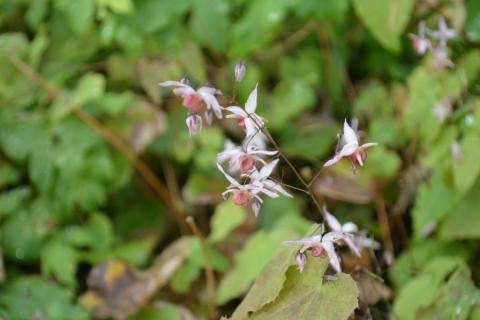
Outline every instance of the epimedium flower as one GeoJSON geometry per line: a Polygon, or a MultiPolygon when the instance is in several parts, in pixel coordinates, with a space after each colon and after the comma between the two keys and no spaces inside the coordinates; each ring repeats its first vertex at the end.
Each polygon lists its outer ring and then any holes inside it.
{"type": "Polygon", "coordinates": [[[265,165],[259,170],[255,170],[247,174],[244,174],[241,176],[249,178],[251,184],[261,189],[266,189],[276,193],[277,194],[279,193],[285,196],[292,198],[293,196],[286,191],[280,184],[270,179],[269,178],[279,160],[277,158],[271,162],[265,165]]]}
{"type": "Polygon", "coordinates": [[[424,55],[431,46],[431,42],[430,40],[426,38],[426,26],[425,21],[420,21],[418,28],[418,35],[412,34],[409,35],[410,39],[412,40],[413,44],[415,50],[418,55],[424,55]]]}
{"type": "Polygon", "coordinates": [[[326,167],[331,166],[339,162],[342,158],[347,157],[351,160],[352,166],[354,173],[357,165],[363,166],[363,164],[366,159],[366,154],[365,149],[377,145],[377,143],[367,143],[359,146],[359,140],[355,132],[348,124],[345,119],[344,124],[342,139],[342,147],[340,151],[336,153],[334,157],[326,162],[324,165],[326,167]]]}
{"type": "Polygon", "coordinates": [[[445,98],[433,108],[433,113],[437,119],[443,122],[452,112],[452,105],[449,99],[445,98]]]}
{"type": "Polygon", "coordinates": [[[236,205],[242,206],[246,206],[250,204],[253,212],[257,216],[260,210],[263,200],[260,195],[264,194],[265,195],[272,198],[276,198],[279,197],[278,193],[267,188],[257,183],[253,183],[241,184],[231,176],[227,173],[226,173],[221,165],[217,163],[218,168],[230,183],[225,192],[221,193],[225,200],[229,194],[233,194],[233,200],[236,205]]]}
{"type": "Polygon", "coordinates": [[[257,147],[249,147],[247,143],[240,146],[235,146],[232,142],[227,140],[224,151],[217,154],[217,162],[223,162],[228,161],[229,167],[229,172],[235,172],[240,171],[240,173],[246,173],[252,171],[257,163],[266,164],[266,161],[261,157],[268,156],[272,156],[277,155],[278,151],[263,150],[257,147]]]}
{"type": "Polygon", "coordinates": [[[360,232],[358,227],[355,223],[351,222],[346,222],[345,224],[341,224],[327,209],[324,205],[323,210],[325,214],[325,219],[328,225],[332,231],[342,232],[350,235],[351,237],[344,239],[345,243],[355,255],[360,256],[363,248],[379,249],[380,244],[374,240],[367,237],[367,230],[361,230],[360,232]]]}
{"type": "MultiPolygon", "coordinates": [[[[341,244],[345,242],[345,240],[351,238],[351,235],[343,232],[333,231],[321,235],[317,235],[298,240],[293,240],[283,241],[283,244],[288,245],[300,245],[302,246],[298,253],[303,254],[308,250],[310,250],[313,257],[328,257],[331,267],[337,272],[341,272],[340,260],[335,250],[335,244],[341,244]]],[[[300,271],[303,271],[305,263],[302,256],[300,260],[296,255],[295,259],[297,266],[300,271]]]]}
{"type": "Polygon", "coordinates": [[[250,94],[245,104],[244,108],[237,106],[231,106],[224,108],[231,113],[225,117],[230,118],[234,118],[237,120],[238,126],[245,129],[247,137],[256,134],[264,126],[264,122],[263,118],[259,116],[255,113],[257,106],[257,93],[258,83],[250,94]]]}
{"type": "Polygon", "coordinates": [[[222,111],[223,107],[219,103],[216,97],[216,95],[222,94],[218,89],[211,87],[204,86],[197,89],[196,90],[187,84],[183,82],[175,81],[166,81],[158,84],[163,87],[175,87],[173,90],[174,94],[181,96],[183,98],[182,105],[188,109],[192,112],[199,113],[205,105],[207,109],[212,109],[217,118],[222,118],[222,111]]]}
{"type": "Polygon", "coordinates": [[[444,18],[445,17],[440,17],[438,21],[438,30],[434,31],[430,31],[431,36],[434,38],[438,39],[441,45],[443,44],[446,45],[447,41],[457,36],[457,32],[453,29],[448,28],[448,27],[444,18]]]}

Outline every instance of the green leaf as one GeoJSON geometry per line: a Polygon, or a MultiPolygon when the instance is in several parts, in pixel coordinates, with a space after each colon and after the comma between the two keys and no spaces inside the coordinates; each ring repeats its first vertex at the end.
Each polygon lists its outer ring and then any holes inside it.
{"type": "Polygon", "coordinates": [[[357,13],[368,29],[379,42],[386,48],[392,51],[396,52],[400,51],[400,38],[410,18],[410,15],[415,1],[411,0],[353,0],[354,6],[357,13]]]}
{"type": "Polygon", "coordinates": [[[464,136],[460,142],[460,147],[462,151],[462,155],[459,160],[453,159],[453,170],[455,186],[458,191],[463,194],[474,184],[480,173],[480,152],[480,137],[478,132],[471,131],[466,135],[464,136]]]}
{"type": "Polygon", "coordinates": [[[217,304],[223,304],[245,292],[275,254],[281,247],[281,241],[288,239],[293,239],[299,235],[288,229],[283,229],[279,228],[268,232],[261,230],[257,232],[247,241],[242,249],[235,254],[235,264],[232,270],[228,272],[219,285],[216,298],[217,304]]]}
{"type": "Polygon", "coordinates": [[[393,310],[394,315],[400,319],[410,320],[408,319],[416,319],[416,311],[423,306],[427,306],[433,302],[434,302],[437,290],[449,273],[450,273],[463,264],[459,258],[445,257],[440,256],[433,259],[429,264],[425,266],[420,275],[410,281],[401,289],[397,298],[394,303],[393,310]]]}
{"type": "Polygon", "coordinates": [[[188,261],[178,269],[170,280],[170,285],[177,293],[184,294],[188,292],[192,283],[198,278],[202,270],[199,266],[194,263],[188,261]]]}
{"type": "Polygon", "coordinates": [[[47,276],[54,275],[58,281],[71,287],[74,287],[76,283],[77,264],[78,260],[76,252],[73,248],[59,240],[54,238],[42,248],[41,257],[41,263],[42,275],[47,276]]]}
{"type": "Polygon", "coordinates": [[[214,243],[219,242],[225,239],[230,233],[233,230],[240,225],[245,221],[247,217],[246,213],[242,207],[236,205],[231,201],[226,201],[220,204],[216,207],[215,212],[211,220],[211,232],[208,239],[214,243]]]}
{"type": "Polygon", "coordinates": [[[192,2],[193,8],[192,17],[190,21],[190,27],[191,31],[200,44],[209,46],[216,51],[220,53],[226,52],[228,31],[230,26],[228,14],[229,14],[229,1],[225,0],[211,0],[207,6],[203,0],[195,0],[192,2]]]}
{"type": "Polygon", "coordinates": [[[103,94],[105,90],[106,80],[104,76],[100,74],[95,74],[91,73],[83,76],[79,81],[71,98],[72,104],[81,105],[91,101],[92,100],[98,98],[103,94]]]}
{"type": "MultiPolygon", "coordinates": [[[[478,200],[480,196],[480,182],[479,180],[461,200],[444,221],[439,231],[442,238],[449,239],[475,239],[480,237],[480,219],[478,219],[479,214],[478,200]]],[[[439,197],[437,201],[441,200],[439,197]]]]}
{"type": "Polygon", "coordinates": [[[108,0],[107,3],[109,8],[114,12],[121,14],[129,14],[133,12],[134,10],[134,5],[132,1],[133,0],[108,0]]]}
{"type": "Polygon", "coordinates": [[[409,282],[414,275],[434,258],[438,256],[457,258],[467,261],[471,253],[471,248],[462,243],[456,242],[452,242],[440,241],[436,239],[430,239],[416,244],[406,251],[405,251],[397,258],[390,271],[389,275],[396,288],[400,288],[409,282]]]}
{"type": "Polygon", "coordinates": [[[434,320],[444,318],[463,320],[468,319],[471,311],[480,301],[480,292],[475,286],[471,278],[471,274],[469,268],[465,265],[461,265],[450,277],[445,285],[438,291],[433,303],[429,307],[422,308],[418,311],[416,319],[423,320],[434,320]]]}
{"type": "Polygon", "coordinates": [[[475,0],[470,0],[466,2],[466,8],[467,15],[464,28],[468,39],[475,42],[480,42],[480,3],[475,0]]]}
{"type": "Polygon", "coordinates": [[[72,30],[78,35],[84,33],[93,21],[95,8],[93,0],[81,0],[77,1],[63,0],[55,0],[55,8],[62,12],[66,17],[69,24],[72,30]]]}
{"type": "Polygon", "coordinates": [[[313,107],[315,102],[315,98],[313,90],[309,84],[304,79],[291,79],[280,82],[273,91],[272,100],[268,112],[265,116],[269,121],[269,128],[276,129],[284,128],[288,122],[306,110],[313,107]]]}
{"type": "MultiPolygon", "coordinates": [[[[296,267],[290,266],[286,273],[286,279],[278,296],[274,301],[258,309],[257,304],[249,305],[247,301],[252,301],[248,296],[255,293],[253,289],[240,305],[233,315],[232,320],[237,319],[244,319],[248,316],[249,319],[323,319],[347,319],[352,313],[358,304],[357,300],[359,292],[354,280],[348,275],[341,273],[337,274],[335,280],[327,281],[323,279],[325,271],[328,267],[328,259],[313,258],[309,256],[303,273],[299,272],[296,267]]],[[[271,274],[270,277],[277,275],[271,274]]]]}
{"type": "Polygon", "coordinates": [[[436,170],[428,183],[422,183],[419,187],[412,214],[414,222],[414,238],[419,239],[425,236],[425,231],[431,226],[437,225],[451,212],[455,205],[457,198],[457,196],[451,182],[447,178],[441,170],[436,170]]]}
{"type": "Polygon", "coordinates": [[[235,24],[232,29],[233,34],[231,36],[232,41],[231,54],[235,57],[243,58],[254,51],[267,46],[279,31],[283,21],[289,9],[294,6],[295,1],[289,0],[266,0],[250,2],[245,12],[239,20],[235,24]]]}
{"type": "Polygon", "coordinates": [[[52,320],[85,320],[89,319],[88,313],[82,309],[74,305],[73,301],[73,292],[54,283],[35,276],[26,276],[14,280],[4,287],[0,293],[0,310],[4,311],[8,319],[34,319],[40,317],[52,320]]]}
{"type": "Polygon", "coordinates": [[[2,193],[0,195],[0,217],[6,215],[14,213],[21,209],[24,204],[25,204],[32,194],[32,190],[28,187],[24,186],[22,187],[18,187],[2,193]]]}
{"type": "Polygon", "coordinates": [[[403,121],[404,121],[406,128],[410,134],[418,134],[424,145],[428,145],[436,138],[440,131],[442,124],[440,120],[435,117],[433,112],[436,104],[440,103],[443,96],[441,88],[437,82],[431,77],[425,68],[421,67],[416,69],[414,73],[408,78],[408,84],[410,95],[407,103],[403,121]]]}

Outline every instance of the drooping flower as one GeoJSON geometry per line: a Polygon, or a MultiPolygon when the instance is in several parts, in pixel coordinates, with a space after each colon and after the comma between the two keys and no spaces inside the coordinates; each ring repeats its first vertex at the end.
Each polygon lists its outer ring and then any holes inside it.
{"type": "Polygon", "coordinates": [[[435,47],[434,47],[430,50],[433,55],[435,59],[435,67],[440,70],[447,68],[451,68],[454,67],[454,63],[449,59],[448,47],[444,44],[440,43],[441,44],[435,47]]]}
{"type": "Polygon", "coordinates": [[[246,68],[247,68],[246,64],[242,62],[238,62],[235,66],[235,80],[238,82],[242,81],[246,73],[246,68]]]}
{"type": "Polygon", "coordinates": [[[329,212],[324,205],[323,210],[325,214],[326,221],[328,225],[332,231],[342,232],[350,235],[351,237],[345,239],[346,245],[350,248],[352,252],[360,257],[362,248],[380,249],[380,244],[374,240],[367,237],[367,230],[361,230],[360,232],[358,227],[354,222],[349,222],[342,224],[329,212]]]}
{"type": "Polygon", "coordinates": [[[167,87],[177,87],[173,90],[174,94],[181,96],[183,99],[182,103],[184,107],[185,107],[191,111],[199,113],[205,105],[207,109],[213,110],[217,118],[222,118],[222,108],[217,99],[216,96],[222,93],[217,89],[212,87],[201,87],[196,90],[190,86],[182,82],[176,81],[166,81],[161,83],[160,82],[160,86],[167,87]]]}
{"type": "Polygon", "coordinates": [[[230,183],[225,192],[222,193],[223,197],[226,199],[229,194],[233,194],[233,200],[235,204],[241,206],[245,206],[251,203],[251,208],[255,215],[258,215],[263,201],[260,195],[264,194],[265,195],[272,198],[276,198],[279,196],[277,192],[271,190],[260,184],[251,182],[246,184],[241,184],[231,176],[227,173],[226,173],[221,165],[217,163],[218,168],[230,183]]]}
{"type": "Polygon", "coordinates": [[[244,144],[240,146],[235,146],[232,142],[228,141],[225,144],[225,150],[217,154],[217,162],[223,162],[228,161],[229,167],[229,171],[233,173],[239,171],[242,173],[246,173],[252,171],[255,167],[255,165],[259,162],[265,165],[266,163],[262,157],[267,156],[274,156],[279,152],[277,151],[262,150],[258,148],[249,147],[244,144]]]}
{"type": "Polygon", "coordinates": [[[436,31],[430,31],[432,37],[438,39],[440,43],[440,45],[446,45],[447,41],[457,36],[457,32],[453,29],[449,29],[444,18],[445,17],[440,17],[438,21],[438,30],[436,31]]]}
{"type": "Polygon", "coordinates": [[[351,161],[354,173],[357,165],[363,166],[363,164],[366,159],[366,154],[365,149],[377,145],[377,143],[367,143],[360,146],[357,135],[353,129],[349,125],[345,119],[344,124],[342,139],[342,147],[340,151],[336,153],[336,155],[325,163],[324,166],[331,166],[335,164],[345,157],[349,157],[351,161]]]}
{"type": "MultiPolygon", "coordinates": [[[[351,235],[343,232],[332,231],[322,235],[317,235],[309,237],[299,240],[291,240],[282,242],[286,245],[300,245],[302,246],[298,253],[304,253],[310,249],[313,257],[329,257],[329,262],[333,269],[337,272],[341,272],[340,262],[339,258],[335,250],[335,244],[340,244],[344,243],[346,239],[351,238],[351,235]]],[[[300,265],[297,265],[300,271],[300,265]]],[[[301,270],[303,270],[303,265],[301,270]]]]}
{"type": "Polygon", "coordinates": [[[415,50],[418,55],[424,55],[431,46],[431,42],[426,37],[426,28],[425,21],[421,21],[419,24],[418,30],[418,35],[412,34],[409,35],[410,39],[412,40],[413,44],[415,50]]]}
{"type": "Polygon", "coordinates": [[[264,122],[263,118],[259,116],[255,113],[257,105],[257,91],[258,83],[254,90],[250,94],[245,104],[245,109],[238,106],[232,106],[224,108],[231,113],[225,117],[229,118],[233,118],[237,119],[238,125],[246,130],[247,137],[255,134],[259,132],[262,127],[264,126],[264,122]]]}
{"type": "Polygon", "coordinates": [[[287,192],[280,184],[270,179],[269,178],[279,160],[277,158],[271,162],[265,165],[259,170],[255,170],[247,174],[244,174],[241,176],[250,178],[250,184],[251,184],[263,190],[266,189],[276,193],[279,193],[285,196],[292,198],[292,195],[287,192]]]}

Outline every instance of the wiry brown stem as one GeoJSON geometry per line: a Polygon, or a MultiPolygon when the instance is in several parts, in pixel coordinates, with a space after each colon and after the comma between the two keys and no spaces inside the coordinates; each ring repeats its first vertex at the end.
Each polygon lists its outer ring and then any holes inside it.
{"type": "Polygon", "coordinates": [[[186,221],[196,238],[199,240],[203,257],[205,261],[205,271],[207,286],[207,296],[208,310],[210,319],[215,319],[216,315],[215,304],[215,279],[212,264],[208,255],[207,247],[205,239],[200,231],[196,225],[192,217],[187,217],[186,221]]]}
{"type": "MultiPolygon", "coordinates": [[[[76,105],[70,104],[69,107],[72,111],[72,113],[106,140],[112,146],[124,156],[152,189],[161,201],[162,200],[172,214],[182,232],[185,233],[187,229],[182,213],[177,207],[168,190],[160,180],[156,176],[152,169],[144,162],[140,159],[136,157],[134,153],[126,143],[112,131],[105,127],[96,119],[84,111],[76,105]]],[[[34,82],[48,94],[52,100],[59,98],[65,99],[69,103],[63,92],[53,86],[37,72],[16,56],[11,56],[10,59],[12,63],[17,69],[34,82]]]]}
{"type": "MultiPolygon", "coordinates": [[[[317,208],[323,219],[326,220],[326,215],[323,209],[322,205],[316,197],[311,184],[306,182],[306,181],[284,153],[281,150],[279,146],[270,133],[263,124],[259,123],[256,119],[249,114],[249,117],[261,131],[268,139],[278,153],[280,157],[287,165],[293,172],[297,178],[302,184],[306,190],[305,190],[312,200],[317,208]]],[[[322,202],[324,202],[323,199],[322,197],[322,202]]]]}

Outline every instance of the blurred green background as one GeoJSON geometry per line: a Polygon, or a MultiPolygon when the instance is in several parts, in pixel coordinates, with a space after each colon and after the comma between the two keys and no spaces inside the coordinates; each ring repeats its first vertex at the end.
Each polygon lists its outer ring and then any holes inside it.
{"type": "MultiPolygon", "coordinates": [[[[478,254],[480,233],[480,122],[478,77],[480,69],[480,1],[472,0],[113,0],[1,0],[0,7],[0,317],[7,319],[185,319],[206,318],[204,262],[200,243],[174,215],[193,215],[207,242],[208,252],[217,279],[216,304],[218,315],[230,315],[267,262],[282,247],[281,240],[300,238],[319,217],[305,195],[266,202],[259,219],[228,201],[223,203],[220,194],[227,184],[215,166],[216,153],[222,150],[226,138],[239,142],[241,135],[233,122],[217,123],[191,139],[185,124],[186,111],[179,100],[157,83],[188,77],[192,86],[210,84],[225,92],[224,104],[232,93],[234,64],[241,59],[248,64],[246,78],[235,88],[241,106],[258,81],[259,85],[259,114],[268,120],[268,127],[283,150],[308,180],[334,152],[336,135],[345,119],[357,118],[363,141],[374,141],[382,145],[371,150],[365,166],[353,176],[346,161],[321,175],[314,187],[341,221],[354,221],[381,242],[384,248],[362,261],[352,261],[349,273],[358,265],[382,277],[379,298],[361,304],[356,316],[370,315],[379,320],[395,314],[398,319],[415,319],[415,314],[440,319],[480,319],[478,254]],[[416,32],[420,19],[433,29],[442,15],[460,33],[449,45],[455,69],[435,70],[431,56],[416,57],[407,34],[416,32]],[[454,107],[446,119],[438,119],[432,110],[446,98],[454,107]],[[384,262],[384,254],[396,256],[391,267],[384,262]]],[[[280,170],[283,180],[297,184],[289,170],[280,170]]]]}

